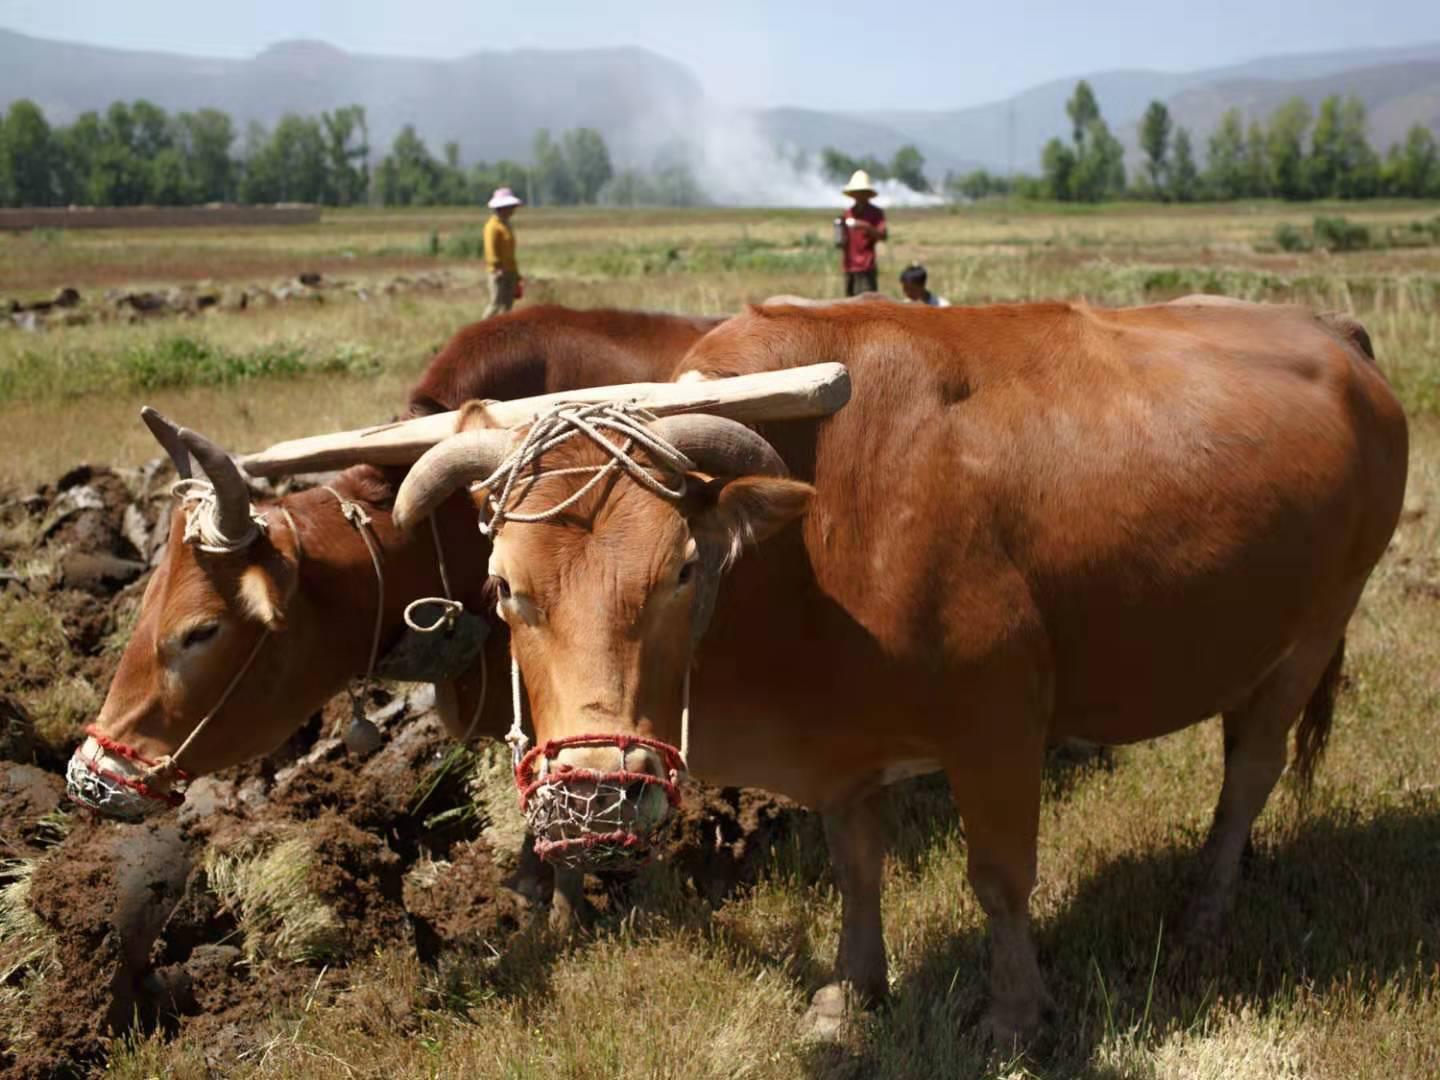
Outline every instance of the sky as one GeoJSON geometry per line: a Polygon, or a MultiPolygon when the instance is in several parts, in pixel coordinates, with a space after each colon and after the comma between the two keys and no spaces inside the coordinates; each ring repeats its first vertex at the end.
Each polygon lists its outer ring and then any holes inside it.
{"type": "Polygon", "coordinates": [[[1440,0],[1211,0],[1200,5],[1149,0],[991,0],[987,3],[914,0],[908,4],[860,3],[853,0],[727,0],[723,3],[503,0],[244,0],[235,4],[180,0],[0,0],[0,27],[36,36],[118,47],[226,57],[250,57],[275,41],[316,37],[351,52],[447,58],[487,49],[526,47],[577,48],[636,44],[681,62],[699,78],[709,96],[726,104],[803,106],[826,109],[952,108],[999,99],[1041,82],[1115,67],[1178,71],[1210,67],[1276,54],[1440,42],[1440,0]]]}

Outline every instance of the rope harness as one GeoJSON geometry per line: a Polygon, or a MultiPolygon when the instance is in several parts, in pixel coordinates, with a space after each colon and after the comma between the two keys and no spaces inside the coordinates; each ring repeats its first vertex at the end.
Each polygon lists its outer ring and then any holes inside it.
{"type": "MultiPolygon", "coordinates": [[[[585,734],[552,739],[531,748],[523,726],[522,675],[512,646],[511,661],[512,725],[505,738],[511,749],[521,809],[535,839],[535,852],[543,859],[563,866],[591,869],[630,864],[649,848],[652,833],[670,810],[681,806],[680,780],[688,770],[690,711],[690,663],[686,663],[682,692],[680,748],[658,740],[617,733],[585,734]],[[617,769],[574,769],[555,760],[566,748],[613,748],[619,753],[617,769]],[[627,754],[634,749],[650,750],[662,759],[665,777],[628,769],[627,754]]],[[[537,523],[553,520],[611,477],[623,473],[657,497],[676,503],[685,496],[685,474],[697,468],[685,454],[647,428],[655,415],[631,403],[559,404],[536,418],[522,442],[489,476],[471,485],[484,490],[491,517],[480,522],[480,533],[493,539],[506,522],[537,523]],[[591,477],[563,500],[542,510],[520,514],[513,508],[542,477],[587,474],[591,477]],[[542,455],[577,438],[587,439],[610,457],[604,464],[542,469],[542,455]],[[658,468],[642,465],[633,456],[637,449],[644,449],[658,468]]]]}
{"type": "MultiPolygon", "coordinates": [[[[122,791],[129,790],[155,803],[175,808],[184,802],[184,791],[175,789],[176,782],[187,784],[193,778],[178,762],[234,694],[273,634],[266,628],[215,703],[174,752],[153,760],[90,725],[83,731],[95,745],[88,757],[77,751],[67,767],[67,785],[73,796],[85,805],[117,817],[143,818],[144,810],[123,810],[122,791]],[[136,776],[127,776],[105,766],[102,755],[109,753],[142,767],[136,776]]],[[[384,622],[385,577],[381,552],[373,533],[372,521],[364,506],[326,484],[322,489],[336,498],[343,516],[361,536],[369,554],[376,579],[376,612],[365,674],[346,688],[351,702],[351,729],[346,734],[347,746],[362,738],[373,745],[380,734],[365,714],[364,699],[376,671],[384,622]]],[[[238,540],[223,536],[216,522],[216,495],[210,482],[194,478],[177,481],[171,491],[185,510],[184,542],[208,553],[227,554],[243,551],[271,527],[267,516],[251,510],[251,528],[238,540]]],[[[444,597],[421,597],[405,607],[404,620],[409,628],[425,636],[450,629],[464,612],[464,604],[453,599],[440,533],[432,515],[431,528],[444,597]],[[438,605],[442,614],[430,625],[420,624],[412,614],[422,605],[438,605]]],[[[275,505],[295,540],[295,574],[283,605],[288,608],[299,586],[304,550],[300,532],[291,513],[281,502],[275,505]]],[[[478,653],[481,667],[481,691],[463,741],[468,742],[480,720],[489,683],[483,652],[478,653]]]]}

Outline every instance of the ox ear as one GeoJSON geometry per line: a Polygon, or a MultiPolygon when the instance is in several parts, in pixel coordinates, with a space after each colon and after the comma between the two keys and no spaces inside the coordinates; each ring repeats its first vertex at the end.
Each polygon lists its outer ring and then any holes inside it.
{"type": "Polygon", "coordinates": [[[477,429],[500,427],[489,413],[489,406],[497,403],[492,399],[473,399],[465,402],[460,409],[455,429],[456,433],[477,429]]]}
{"type": "Polygon", "coordinates": [[[239,605],[245,614],[264,625],[269,631],[276,632],[285,629],[286,599],[292,591],[294,568],[282,559],[277,558],[247,565],[239,578],[237,594],[239,605]]]}
{"type": "Polygon", "coordinates": [[[733,562],[744,546],[758,544],[807,512],[815,489],[807,483],[780,477],[754,476],[727,480],[712,480],[706,486],[703,496],[707,506],[691,521],[695,530],[722,534],[730,553],[728,561],[733,562]]]}

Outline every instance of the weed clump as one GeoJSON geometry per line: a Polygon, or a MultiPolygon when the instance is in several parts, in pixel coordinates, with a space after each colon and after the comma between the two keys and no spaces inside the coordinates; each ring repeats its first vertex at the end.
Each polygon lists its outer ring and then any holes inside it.
{"type": "Polygon", "coordinates": [[[345,930],[332,908],[321,899],[310,883],[314,859],[310,845],[302,834],[290,834],[253,839],[230,851],[207,850],[204,865],[211,890],[235,916],[244,940],[243,951],[248,962],[309,963],[333,958],[345,954],[345,930]]]}
{"type": "Polygon", "coordinates": [[[1331,217],[1317,216],[1314,220],[1312,229],[1315,247],[1329,252],[1343,252],[1368,249],[1371,245],[1371,236],[1369,228],[1362,224],[1351,222],[1343,216],[1331,217]]]}

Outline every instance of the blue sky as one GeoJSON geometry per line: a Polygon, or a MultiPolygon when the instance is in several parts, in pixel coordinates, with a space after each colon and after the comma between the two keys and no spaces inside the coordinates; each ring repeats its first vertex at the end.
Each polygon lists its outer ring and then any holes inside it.
{"type": "Polygon", "coordinates": [[[492,0],[132,0],[0,0],[0,27],[41,36],[115,46],[233,57],[251,56],[272,42],[297,37],[321,38],[350,51],[448,58],[487,48],[640,45],[682,62],[698,75],[710,95],[726,103],[803,105],[822,108],[953,107],[993,100],[1047,79],[1112,68],[1194,69],[1274,54],[1416,44],[1440,40],[1440,0],[1215,0],[1202,4],[1128,0],[1039,0],[979,3],[913,0],[910,4],[858,3],[853,0],[729,0],[712,3],[492,0]]]}

